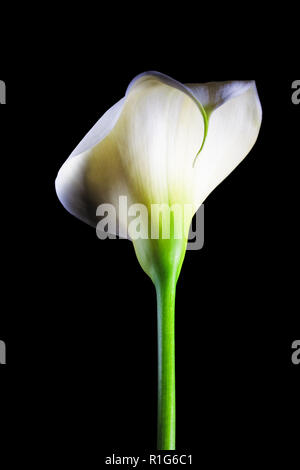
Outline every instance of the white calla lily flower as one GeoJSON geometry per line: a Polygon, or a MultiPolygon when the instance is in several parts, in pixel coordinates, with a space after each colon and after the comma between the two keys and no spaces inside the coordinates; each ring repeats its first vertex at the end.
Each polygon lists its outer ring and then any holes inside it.
{"type": "MultiPolygon", "coordinates": [[[[140,264],[154,282],[157,290],[160,335],[159,340],[159,387],[158,436],[159,448],[168,450],[175,447],[175,395],[173,330],[175,288],[185,253],[189,226],[194,214],[208,196],[235,168],[248,154],[257,140],[262,120],[262,109],[254,81],[232,81],[185,85],[159,72],[147,72],[136,77],[130,84],[124,97],[105,113],[75,149],[59,171],[56,181],[57,194],[64,207],[73,215],[93,226],[98,224],[97,207],[101,204],[111,204],[116,208],[120,232],[132,240],[140,264]],[[184,233],[181,239],[175,239],[173,231],[168,239],[135,239],[131,236],[127,213],[120,212],[118,201],[120,196],[127,196],[128,206],[141,203],[150,209],[155,203],[169,208],[178,205],[182,207],[190,205],[193,210],[183,214],[184,233]]],[[[153,220],[146,215],[142,220],[147,232],[153,220]]]]}
{"type": "Polygon", "coordinates": [[[80,219],[94,226],[97,224],[96,209],[100,203],[116,203],[116,195],[127,195],[130,201],[142,203],[163,203],[186,202],[198,208],[214,188],[222,182],[247,155],[257,139],[262,119],[262,111],[254,81],[237,81],[190,85],[183,85],[167,76],[156,72],[149,72],[140,75],[133,80],[127,90],[126,96],[105,113],[75,149],[60,170],[56,180],[56,189],[59,199],[68,211],[80,219]],[[202,154],[197,156],[203,142],[202,154]],[[207,134],[205,143],[203,137],[207,134]]]}

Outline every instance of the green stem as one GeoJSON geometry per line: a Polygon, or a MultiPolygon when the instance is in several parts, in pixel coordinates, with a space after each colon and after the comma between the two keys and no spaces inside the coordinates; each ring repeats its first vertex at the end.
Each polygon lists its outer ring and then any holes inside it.
{"type": "Polygon", "coordinates": [[[187,238],[175,238],[174,221],[172,221],[171,235],[169,239],[138,239],[134,241],[134,247],[139,263],[152,280],[156,288],[157,300],[158,352],[158,423],[157,444],[158,450],[175,450],[175,359],[175,300],[176,286],[186,252],[187,238]]]}
{"type": "Polygon", "coordinates": [[[176,280],[173,276],[163,282],[156,282],[157,304],[158,345],[158,419],[157,442],[158,450],[175,450],[175,430],[176,422],[175,399],[175,302],[176,280]]]}

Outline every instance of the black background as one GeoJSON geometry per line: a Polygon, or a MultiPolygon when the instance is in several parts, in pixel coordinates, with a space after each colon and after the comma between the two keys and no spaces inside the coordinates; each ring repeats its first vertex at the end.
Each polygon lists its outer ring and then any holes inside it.
{"type": "MultiPolygon", "coordinates": [[[[123,455],[136,455],[156,448],[156,308],[154,287],[139,267],[130,241],[97,240],[95,231],[69,215],[60,204],[54,191],[54,181],[59,168],[80,140],[101,115],[123,95],[130,80],[141,71],[158,70],[184,83],[260,77],[260,70],[235,63],[235,68],[228,69],[205,57],[200,63],[184,46],[175,53],[165,37],[163,45],[158,41],[141,52],[133,41],[120,49],[93,50],[87,59],[85,50],[76,48],[72,42],[65,44],[59,56],[41,60],[39,55],[14,64],[17,74],[3,68],[0,78],[7,83],[7,105],[0,108],[1,124],[3,242],[2,247],[3,300],[1,312],[0,337],[7,343],[7,365],[0,368],[4,431],[7,444],[14,442],[22,457],[34,460],[42,448],[44,460],[64,462],[82,462],[86,467],[103,462],[104,456],[118,452],[123,455]]],[[[187,252],[177,290],[176,314],[177,447],[179,452],[192,452],[196,466],[207,460],[211,468],[221,462],[240,468],[241,464],[269,463],[290,458],[297,449],[296,439],[299,434],[299,367],[291,364],[292,342],[299,338],[298,287],[298,208],[297,171],[300,106],[292,105],[292,79],[270,76],[256,80],[264,114],[262,128],[256,146],[244,161],[205,201],[205,245],[201,251],[187,252]]],[[[17,453],[9,454],[12,462],[17,453]]]]}

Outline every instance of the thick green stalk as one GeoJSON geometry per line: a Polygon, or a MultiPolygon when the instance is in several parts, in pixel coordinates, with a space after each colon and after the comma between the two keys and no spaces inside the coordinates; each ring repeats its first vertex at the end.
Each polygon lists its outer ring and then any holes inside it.
{"type": "Polygon", "coordinates": [[[175,444],[176,418],[175,395],[175,304],[176,278],[173,276],[164,281],[156,283],[157,303],[158,348],[158,405],[157,438],[157,446],[158,450],[175,450],[175,444]]]}
{"type": "Polygon", "coordinates": [[[172,227],[170,239],[139,239],[134,241],[135,252],[142,267],[152,280],[156,288],[157,300],[158,351],[158,412],[157,445],[158,450],[175,450],[176,411],[175,408],[175,298],[176,286],[186,251],[187,237],[176,239],[174,235],[174,230],[172,227]]]}

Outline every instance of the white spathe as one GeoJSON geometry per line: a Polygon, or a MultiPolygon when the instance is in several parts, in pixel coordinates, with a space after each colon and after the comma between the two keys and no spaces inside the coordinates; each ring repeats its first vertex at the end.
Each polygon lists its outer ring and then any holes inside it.
{"type": "MultiPolygon", "coordinates": [[[[79,144],[59,171],[56,181],[56,189],[58,197],[67,210],[80,219],[93,226],[97,225],[96,208],[103,203],[112,203],[117,209],[119,196],[128,196],[128,205],[135,203],[145,204],[148,208],[152,204],[191,204],[197,210],[207,197],[234,169],[247,155],[257,140],[262,120],[262,110],[254,81],[237,81],[189,85],[184,85],[158,72],[147,72],[136,77],[129,86],[125,97],[108,110],[79,144]],[[194,165],[195,158],[203,143],[207,130],[207,137],[194,165]]],[[[127,226],[127,214],[118,213],[119,223],[127,226]]]]}

